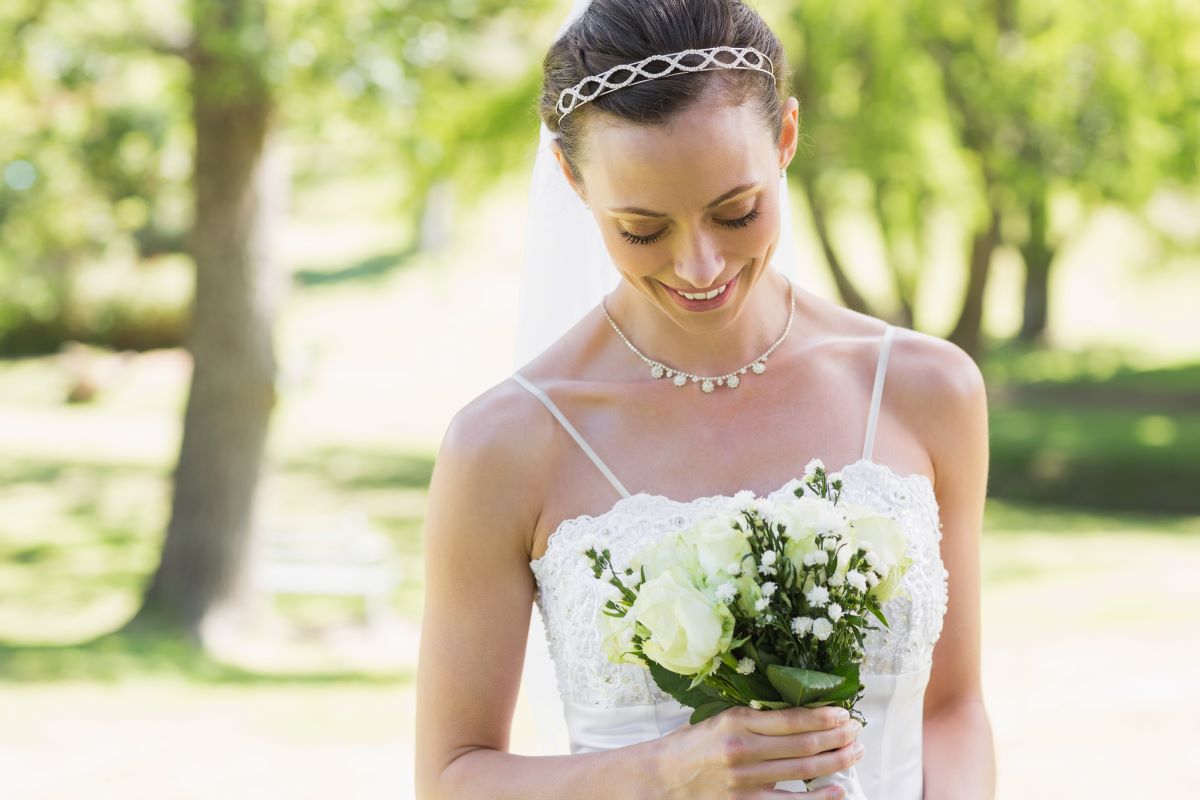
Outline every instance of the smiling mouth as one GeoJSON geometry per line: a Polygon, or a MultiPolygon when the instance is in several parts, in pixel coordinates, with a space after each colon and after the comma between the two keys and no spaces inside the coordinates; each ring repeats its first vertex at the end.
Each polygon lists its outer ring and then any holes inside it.
{"type": "Polygon", "coordinates": [[[669,290],[686,299],[694,301],[701,301],[713,299],[726,291],[733,279],[731,277],[728,281],[714,289],[706,292],[696,292],[698,293],[685,292],[670,286],[664,284],[669,290]]]}

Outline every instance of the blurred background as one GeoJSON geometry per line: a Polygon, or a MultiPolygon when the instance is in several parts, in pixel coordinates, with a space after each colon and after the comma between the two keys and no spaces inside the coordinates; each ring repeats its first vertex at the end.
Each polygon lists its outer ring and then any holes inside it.
{"type": "MultiPolygon", "coordinates": [[[[547,0],[8,0],[0,6],[0,764],[5,798],[386,798],[411,797],[414,671],[422,597],[421,533],[426,489],[440,438],[453,412],[511,372],[528,177],[536,142],[539,63],[570,3],[547,0]]],[[[1190,0],[910,0],[760,0],[756,5],[787,45],[808,142],[790,170],[805,287],[865,312],[956,341],[978,360],[990,385],[992,462],[984,538],[984,681],[998,746],[1001,797],[1099,797],[1200,792],[1185,763],[1200,744],[1195,662],[1200,650],[1200,5],[1190,0]]],[[[516,752],[542,753],[555,739],[524,701],[513,731],[516,752]]]]}

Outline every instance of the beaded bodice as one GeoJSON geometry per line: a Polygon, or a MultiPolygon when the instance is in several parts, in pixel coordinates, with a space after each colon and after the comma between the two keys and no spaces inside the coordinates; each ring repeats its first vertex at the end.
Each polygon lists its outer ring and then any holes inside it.
{"type": "MultiPolygon", "coordinates": [[[[601,650],[596,615],[609,593],[607,584],[595,578],[584,551],[594,545],[610,549],[615,564],[623,562],[670,531],[686,528],[701,518],[751,494],[747,492],[680,501],[645,493],[624,496],[603,514],[579,516],[562,522],[549,538],[545,555],[529,563],[537,584],[535,600],[542,618],[563,702],[602,708],[662,702],[668,698],[639,666],[611,663],[601,650]]],[[[913,562],[901,581],[901,592],[882,607],[891,627],[871,629],[866,639],[863,674],[897,675],[928,668],[942,628],[947,602],[947,574],[940,554],[941,529],[936,498],[928,477],[918,474],[903,476],[865,457],[841,469],[846,501],[897,517],[908,539],[907,552],[913,562]]],[[[800,481],[794,478],[769,496],[788,494],[800,481]]]]}

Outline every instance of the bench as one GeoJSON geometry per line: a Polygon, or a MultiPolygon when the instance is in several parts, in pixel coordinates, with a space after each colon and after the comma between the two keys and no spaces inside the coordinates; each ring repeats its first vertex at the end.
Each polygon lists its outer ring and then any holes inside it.
{"type": "Polygon", "coordinates": [[[365,621],[372,628],[390,617],[390,598],[399,581],[390,541],[371,526],[365,514],[357,509],[339,518],[282,524],[268,528],[260,543],[260,552],[253,581],[256,588],[270,595],[336,596],[362,596],[365,621]]]}

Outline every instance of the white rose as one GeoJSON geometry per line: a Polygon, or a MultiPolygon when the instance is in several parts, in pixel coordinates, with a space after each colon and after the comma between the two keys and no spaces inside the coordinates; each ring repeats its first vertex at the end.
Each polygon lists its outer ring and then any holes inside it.
{"type": "Polygon", "coordinates": [[[846,526],[846,520],[839,508],[827,499],[808,495],[798,498],[793,498],[778,505],[775,520],[784,524],[787,529],[785,535],[806,538],[815,534],[843,530],[846,526]]]}
{"type": "Polygon", "coordinates": [[[651,579],[671,569],[681,566],[684,558],[686,549],[682,544],[678,536],[669,534],[661,538],[656,542],[642,549],[631,558],[629,564],[636,574],[644,567],[647,580],[651,579]]]}
{"type": "Polygon", "coordinates": [[[744,617],[756,617],[760,611],[756,607],[756,602],[761,596],[761,588],[758,582],[757,570],[753,567],[752,562],[747,562],[747,568],[739,575],[732,579],[738,591],[736,602],[738,608],[744,617]]]}
{"type": "Polygon", "coordinates": [[[633,617],[628,613],[622,617],[614,617],[604,613],[602,607],[597,614],[597,625],[602,633],[601,649],[611,662],[618,663],[626,663],[638,665],[643,665],[643,661],[632,652],[635,626],[633,617]]]}
{"type": "Polygon", "coordinates": [[[650,633],[643,643],[643,651],[646,656],[672,671],[684,675],[695,675],[709,666],[714,658],[728,649],[733,635],[734,619],[726,604],[713,602],[678,570],[669,570],[643,584],[629,612],[650,633]]]}
{"type": "MultiPolygon", "coordinates": [[[[882,567],[889,569],[900,562],[907,550],[907,541],[903,530],[897,521],[890,517],[862,509],[853,509],[850,513],[851,537],[856,543],[874,552],[882,567]]],[[[877,568],[875,564],[871,564],[872,568],[877,568]]]]}
{"type": "Polygon", "coordinates": [[[871,588],[871,594],[882,603],[887,601],[900,594],[902,576],[912,564],[912,558],[906,555],[899,564],[890,570],[887,575],[871,588]]]}
{"type": "Polygon", "coordinates": [[[702,573],[712,582],[732,574],[728,571],[732,563],[740,563],[742,558],[752,551],[746,533],[733,527],[738,517],[726,514],[719,514],[704,519],[680,535],[681,540],[689,547],[697,562],[702,573]]]}

